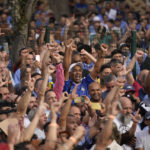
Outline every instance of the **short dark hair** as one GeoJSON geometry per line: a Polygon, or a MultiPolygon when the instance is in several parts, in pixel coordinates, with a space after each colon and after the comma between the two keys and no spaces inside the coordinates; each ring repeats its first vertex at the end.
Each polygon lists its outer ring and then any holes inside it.
{"type": "Polygon", "coordinates": [[[22,48],[19,50],[19,56],[21,56],[21,52],[26,49],[28,48],[26,47],[22,48]]]}
{"type": "Polygon", "coordinates": [[[104,71],[104,69],[109,68],[110,68],[110,64],[103,64],[101,68],[100,69],[100,73],[104,71]]]}
{"type": "Polygon", "coordinates": [[[32,78],[38,75],[42,75],[41,74],[36,72],[31,75],[32,78]]]}
{"type": "Polygon", "coordinates": [[[123,64],[120,60],[116,59],[112,59],[109,64],[111,65],[109,66],[114,66],[119,63],[123,65],[123,64]]]}
{"type": "Polygon", "coordinates": [[[26,146],[30,144],[30,142],[27,141],[17,144],[14,146],[14,150],[29,150],[26,146]]]}
{"type": "Polygon", "coordinates": [[[123,55],[121,51],[122,50],[115,49],[117,50],[115,50],[111,53],[111,57],[112,57],[116,54],[119,54],[123,55]]]}
{"type": "Polygon", "coordinates": [[[103,83],[106,84],[116,79],[114,75],[110,74],[103,77],[103,83]]]}
{"type": "Polygon", "coordinates": [[[43,78],[40,78],[36,80],[34,87],[36,88],[38,84],[39,81],[43,80],[43,78]]]}

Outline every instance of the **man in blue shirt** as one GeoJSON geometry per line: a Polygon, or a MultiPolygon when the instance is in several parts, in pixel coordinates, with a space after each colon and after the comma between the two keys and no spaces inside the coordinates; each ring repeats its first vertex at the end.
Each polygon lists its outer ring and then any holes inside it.
{"type": "MultiPolygon", "coordinates": [[[[76,85],[78,85],[77,90],[77,92],[76,92],[78,96],[80,96],[85,95],[89,97],[88,91],[88,87],[90,83],[94,82],[94,81],[97,77],[100,70],[101,65],[102,67],[103,60],[105,56],[106,52],[108,48],[109,47],[105,44],[101,44],[100,46],[101,50],[100,52],[101,52],[100,56],[97,61],[93,69],[89,74],[88,76],[82,79],[82,74],[83,68],[82,63],[77,63],[71,64],[69,68],[66,67],[68,64],[68,63],[66,60],[65,67],[65,78],[66,80],[68,76],[69,78],[69,80],[65,81],[65,83],[64,90],[62,91],[67,91],[69,94],[73,92],[72,91],[76,85]]],[[[66,58],[70,57],[72,56],[66,55],[65,56],[66,58]]],[[[67,54],[67,49],[66,52],[67,54]]],[[[72,55],[71,53],[70,55],[72,55]]]]}

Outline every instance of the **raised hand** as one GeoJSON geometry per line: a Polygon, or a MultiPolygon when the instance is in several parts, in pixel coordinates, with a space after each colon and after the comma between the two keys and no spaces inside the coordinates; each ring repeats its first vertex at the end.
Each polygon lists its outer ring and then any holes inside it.
{"type": "Polygon", "coordinates": [[[89,22],[88,19],[86,19],[81,23],[85,26],[83,27],[88,27],[89,26],[89,22]]]}
{"type": "Polygon", "coordinates": [[[102,51],[102,56],[104,54],[105,55],[108,49],[108,45],[103,43],[100,45],[100,47],[102,51]]]}
{"type": "Polygon", "coordinates": [[[73,51],[77,49],[77,46],[75,44],[73,39],[70,39],[66,41],[65,44],[66,48],[67,48],[73,51]]]}
{"type": "Polygon", "coordinates": [[[140,109],[138,109],[135,114],[135,115],[130,114],[131,118],[132,118],[133,122],[138,123],[139,123],[139,122],[141,119],[141,115],[139,113],[140,109]]]}
{"type": "Polygon", "coordinates": [[[55,60],[57,64],[62,62],[62,58],[61,55],[57,54],[59,53],[54,53],[53,56],[54,61],[55,60]]]}
{"type": "Polygon", "coordinates": [[[85,131],[86,131],[84,127],[82,126],[78,126],[75,131],[74,136],[75,137],[78,139],[82,138],[83,135],[85,135],[85,131]]]}
{"type": "Polygon", "coordinates": [[[53,66],[52,64],[48,66],[47,69],[48,74],[50,75],[56,70],[55,66],[53,66]]]}
{"type": "Polygon", "coordinates": [[[87,96],[83,96],[85,101],[85,105],[86,103],[90,108],[91,106],[92,105],[90,100],[87,96]]]}
{"type": "Polygon", "coordinates": [[[30,78],[27,84],[28,85],[28,89],[31,93],[34,89],[35,79],[34,78],[30,78]]]}
{"type": "Polygon", "coordinates": [[[139,50],[137,50],[135,54],[135,56],[137,59],[141,57],[143,57],[144,53],[143,51],[139,50]]]}
{"type": "Polygon", "coordinates": [[[75,99],[77,96],[76,92],[78,87],[78,85],[76,85],[73,90],[70,96],[71,99],[75,99]]]}
{"type": "Polygon", "coordinates": [[[68,17],[66,20],[66,26],[69,27],[71,26],[71,21],[68,17]]]}

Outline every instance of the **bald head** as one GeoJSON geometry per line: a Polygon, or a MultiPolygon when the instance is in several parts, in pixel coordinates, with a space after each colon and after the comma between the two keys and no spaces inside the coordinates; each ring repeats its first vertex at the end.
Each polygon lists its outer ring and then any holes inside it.
{"type": "Polygon", "coordinates": [[[91,101],[95,102],[99,102],[101,99],[101,89],[100,84],[96,82],[93,82],[89,85],[88,90],[91,97],[91,101]]]}
{"type": "Polygon", "coordinates": [[[131,114],[133,111],[133,106],[131,100],[126,97],[121,97],[120,100],[122,108],[121,113],[123,113],[121,114],[125,116],[131,114]]]}

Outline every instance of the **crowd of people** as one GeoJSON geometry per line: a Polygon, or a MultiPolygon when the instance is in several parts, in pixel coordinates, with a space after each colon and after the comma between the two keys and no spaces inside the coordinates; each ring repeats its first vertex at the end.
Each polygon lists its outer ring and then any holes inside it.
{"type": "Polygon", "coordinates": [[[19,50],[19,55],[15,61],[11,60],[12,43],[11,39],[14,31],[13,19],[11,15],[11,7],[6,3],[0,3],[0,150],[150,150],[150,71],[150,6],[146,6],[143,13],[137,12],[123,1],[113,1],[97,0],[93,1],[79,0],[69,0],[69,5],[70,15],[65,14],[61,16],[59,20],[55,18],[55,14],[52,10],[47,9],[44,2],[38,2],[29,25],[28,37],[25,47],[19,50]]]}

